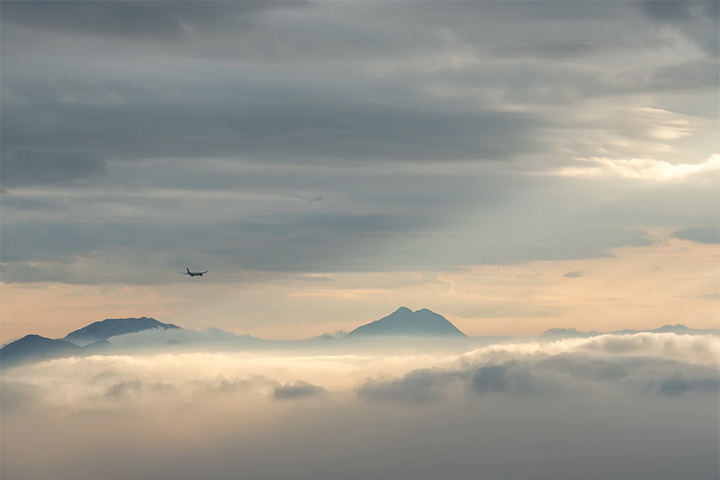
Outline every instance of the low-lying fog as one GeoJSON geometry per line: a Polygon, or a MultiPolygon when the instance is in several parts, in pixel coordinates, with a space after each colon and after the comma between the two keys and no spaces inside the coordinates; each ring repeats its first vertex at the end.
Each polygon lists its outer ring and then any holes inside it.
{"type": "Polygon", "coordinates": [[[432,349],[428,341],[415,347],[406,342],[394,350],[392,342],[371,349],[362,343],[312,354],[275,348],[271,351],[149,352],[61,359],[10,369],[2,376],[2,479],[314,479],[464,479],[468,478],[539,479],[718,479],[720,439],[719,387],[720,337],[643,333],[633,335],[610,335],[545,343],[510,343],[473,347],[467,341],[432,349]]]}

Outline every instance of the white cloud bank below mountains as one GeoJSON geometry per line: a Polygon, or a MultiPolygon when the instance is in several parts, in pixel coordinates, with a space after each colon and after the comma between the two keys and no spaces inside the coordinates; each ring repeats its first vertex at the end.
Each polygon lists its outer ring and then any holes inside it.
{"type": "MultiPolygon", "coordinates": [[[[58,359],[19,367],[3,373],[7,393],[13,395],[12,385],[28,384],[42,393],[41,398],[49,406],[83,409],[96,407],[119,398],[140,402],[170,393],[165,402],[206,390],[230,391],[228,385],[242,385],[244,391],[259,399],[270,399],[278,389],[297,384],[313,386],[339,396],[365,398],[368,386],[399,385],[419,378],[436,380],[454,377],[466,386],[464,395],[475,393],[472,383],[474,375],[492,371],[500,378],[522,370],[526,380],[535,381],[559,375],[566,378],[555,390],[562,392],[564,384],[576,392],[595,385],[609,391],[629,382],[662,388],[666,380],[687,379],[688,385],[699,379],[710,381],[717,390],[720,361],[720,337],[713,335],[679,335],[672,333],[640,333],[629,335],[608,334],[587,338],[491,344],[479,348],[466,341],[431,342],[427,340],[391,339],[342,343],[314,343],[302,350],[274,342],[247,352],[243,343],[205,343],[183,353],[148,350],[148,343],[141,337],[152,337],[159,346],[158,340],[178,334],[174,331],[150,331],[118,337],[120,345],[142,347],[137,350],[122,349],[121,354],[58,359]]],[[[497,393],[508,393],[503,389],[493,389],[497,393]]]]}
{"type": "Polygon", "coordinates": [[[717,478],[718,453],[720,337],[641,333],[539,343],[518,343],[491,345],[465,352],[398,350],[394,353],[362,352],[305,355],[286,351],[119,355],[54,360],[3,372],[2,397],[3,478],[176,478],[263,478],[466,478],[482,471],[490,478],[633,478],[638,479],[717,478]]]}

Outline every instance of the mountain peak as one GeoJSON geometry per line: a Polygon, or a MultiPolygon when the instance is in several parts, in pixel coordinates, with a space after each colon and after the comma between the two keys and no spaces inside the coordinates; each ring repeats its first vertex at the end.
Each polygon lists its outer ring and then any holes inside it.
{"type": "Polygon", "coordinates": [[[138,318],[127,318],[109,319],[98,321],[70,333],[62,339],[80,345],[85,345],[102,340],[106,340],[110,337],[152,329],[181,329],[177,326],[172,324],[165,324],[153,318],[143,317],[138,318]]]}
{"type": "Polygon", "coordinates": [[[554,327],[556,328],[551,328],[542,333],[542,337],[549,336],[581,336],[588,334],[585,332],[581,332],[574,328],[564,328],[554,327]]]}
{"type": "Polygon", "coordinates": [[[43,337],[37,334],[29,334],[25,336],[16,340],[17,341],[37,341],[41,339],[47,339],[47,337],[43,337]]]}
{"type": "Polygon", "coordinates": [[[71,355],[77,352],[80,348],[73,343],[61,340],[56,340],[44,337],[34,334],[30,334],[4,346],[0,351],[0,364],[3,368],[12,366],[31,361],[39,361],[52,358],[58,358],[71,355]]]}
{"type": "Polygon", "coordinates": [[[348,334],[348,336],[421,336],[466,336],[444,317],[425,308],[414,312],[406,307],[400,307],[399,309],[387,316],[365,325],[359,327],[348,334]]]}
{"type": "Polygon", "coordinates": [[[682,324],[678,324],[674,325],[667,324],[663,326],[653,330],[653,332],[662,333],[674,333],[689,332],[693,330],[693,329],[682,324]]]}

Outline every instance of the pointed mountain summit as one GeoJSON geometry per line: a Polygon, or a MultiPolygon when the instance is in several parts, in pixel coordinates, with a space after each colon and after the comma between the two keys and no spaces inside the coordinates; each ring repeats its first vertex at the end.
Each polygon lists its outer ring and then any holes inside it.
{"type": "Polygon", "coordinates": [[[452,323],[442,316],[427,309],[418,310],[414,312],[406,307],[401,307],[390,315],[365,325],[363,325],[352,331],[346,336],[351,337],[378,336],[444,336],[467,337],[464,333],[455,327],[452,323]]]}
{"type": "Polygon", "coordinates": [[[146,317],[136,318],[108,319],[96,322],[68,334],[63,340],[79,345],[86,345],[118,335],[138,332],[151,329],[181,329],[177,326],[172,324],[166,324],[151,318],[146,317]]]}

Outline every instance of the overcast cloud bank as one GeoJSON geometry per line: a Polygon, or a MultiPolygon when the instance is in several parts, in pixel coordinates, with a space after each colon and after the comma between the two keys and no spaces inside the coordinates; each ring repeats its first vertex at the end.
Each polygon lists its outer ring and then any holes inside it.
{"type": "Polygon", "coordinates": [[[2,94],[3,282],[34,282],[166,284],[179,281],[169,272],[192,265],[224,274],[207,280],[230,283],[260,280],[263,272],[397,271],[605,256],[614,247],[650,244],[646,230],[655,226],[677,230],[695,225],[717,227],[717,156],[718,19],[714,2],[512,2],[173,2],[5,2],[2,6],[2,94]],[[670,182],[669,186],[638,189],[638,183],[670,182]]]}

